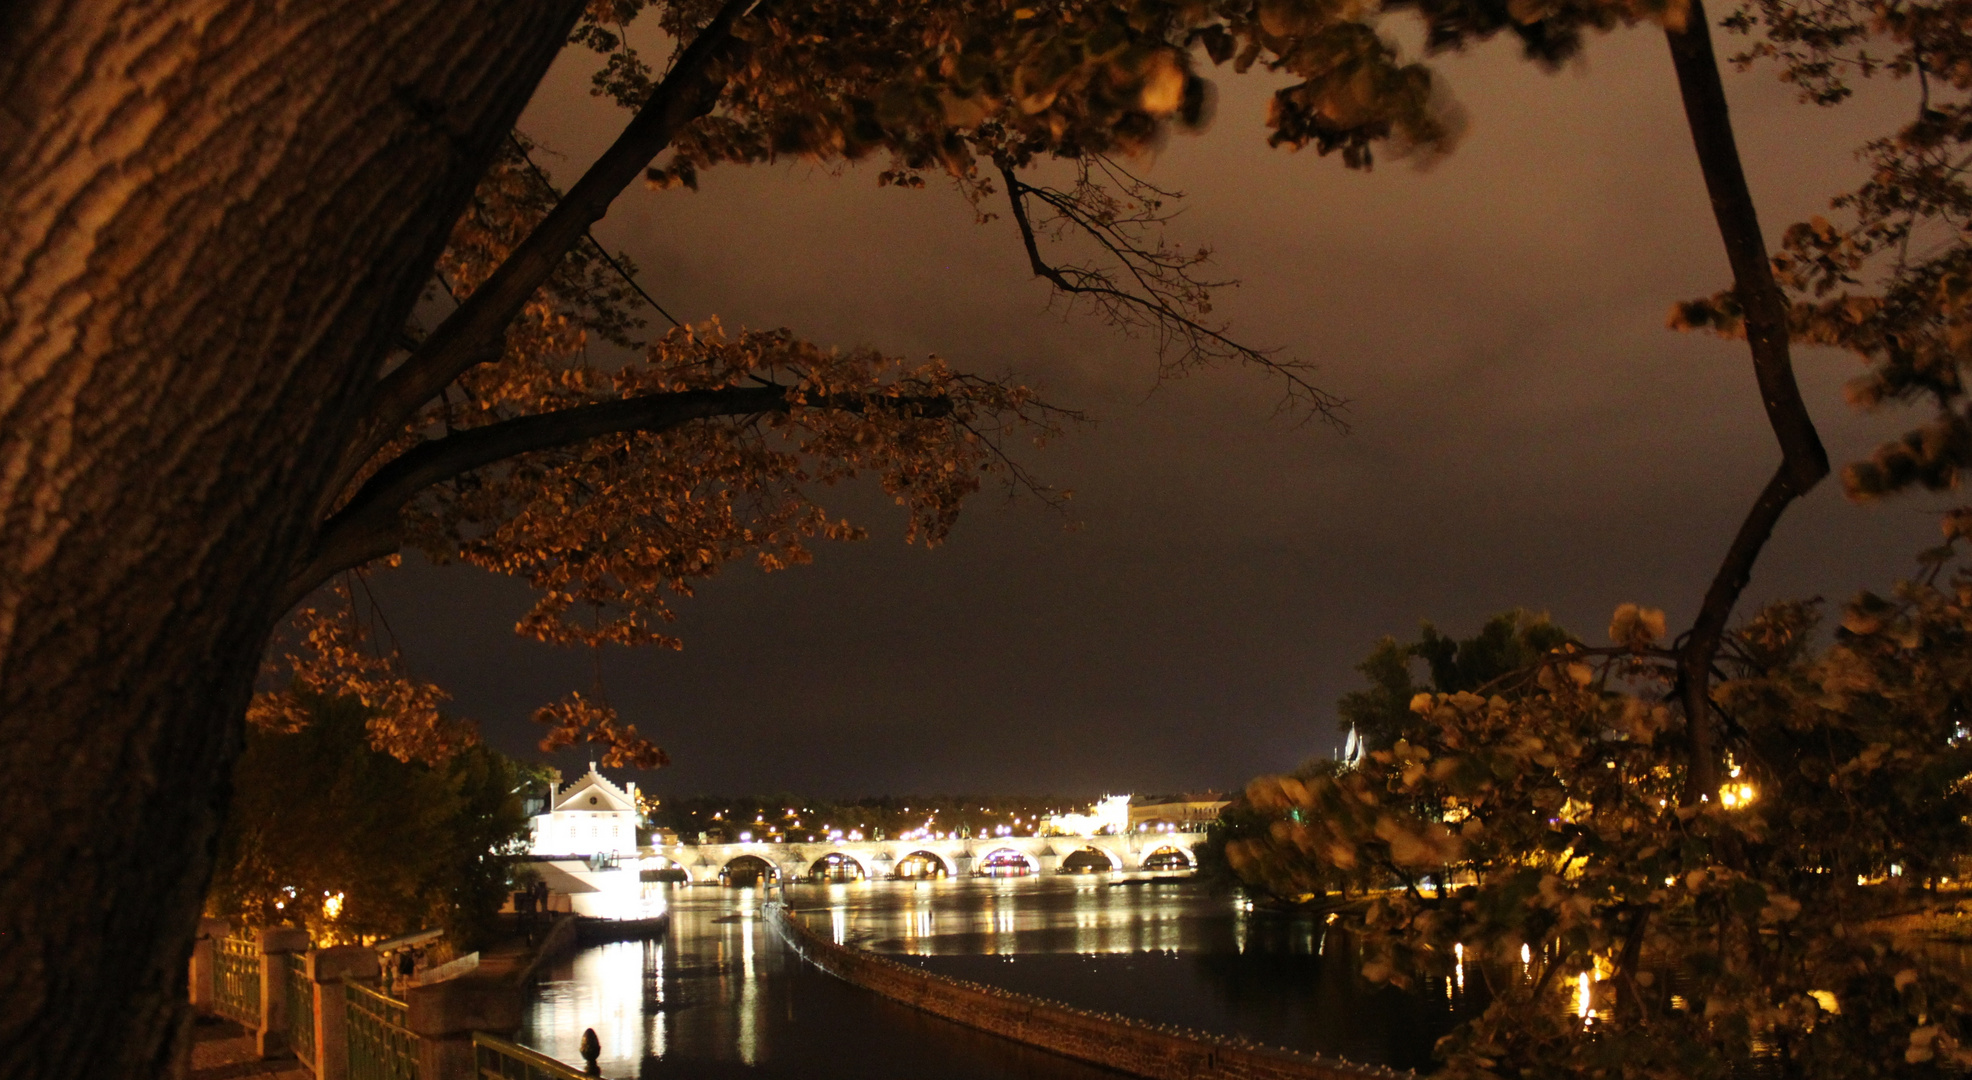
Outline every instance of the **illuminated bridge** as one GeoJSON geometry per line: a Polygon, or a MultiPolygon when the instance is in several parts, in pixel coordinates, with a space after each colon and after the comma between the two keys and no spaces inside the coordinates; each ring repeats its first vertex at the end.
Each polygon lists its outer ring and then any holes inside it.
{"type": "Polygon", "coordinates": [[[1205,832],[1140,832],[1090,836],[988,837],[939,840],[826,841],[786,843],[774,842],[661,846],[655,849],[658,860],[643,860],[644,868],[679,868],[692,883],[745,885],[810,880],[921,879],[970,876],[1021,876],[1054,872],[1183,871],[1196,867],[1195,849],[1205,838],[1205,832]]]}

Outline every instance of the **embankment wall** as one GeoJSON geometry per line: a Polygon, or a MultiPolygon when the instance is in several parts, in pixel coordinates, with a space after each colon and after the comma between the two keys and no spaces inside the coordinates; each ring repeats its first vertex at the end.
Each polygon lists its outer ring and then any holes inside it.
{"type": "Polygon", "coordinates": [[[565,914],[557,917],[537,948],[533,956],[520,973],[516,981],[523,984],[533,977],[545,966],[576,951],[579,946],[578,917],[572,914],[565,914]]]}
{"type": "Polygon", "coordinates": [[[1381,1067],[1253,1044],[1245,1041],[1081,1009],[1050,1000],[932,973],[867,952],[834,943],[777,903],[762,907],[763,916],[807,961],[852,984],[948,1020],[1066,1056],[1155,1080],[1377,1080],[1410,1075],[1381,1067]]]}

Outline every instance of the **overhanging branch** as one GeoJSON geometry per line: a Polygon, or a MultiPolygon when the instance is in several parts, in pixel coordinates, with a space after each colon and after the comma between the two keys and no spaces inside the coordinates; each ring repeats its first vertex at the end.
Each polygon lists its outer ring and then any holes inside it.
{"type": "Polygon", "coordinates": [[[398,552],[402,542],[401,513],[420,493],[441,482],[529,453],[572,446],[606,435],[631,432],[660,433],[696,420],[783,412],[802,407],[858,413],[880,408],[923,420],[953,417],[956,403],[944,394],[859,393],[797,396],[795,386],[763,381],[760,385],[651,394],[522,417],[465,430],[419,444],[385,465],[322,527],[307,566],[290,579],[284,606],[291,607],[335,574],[398,552]]]}
{"type": "Polygon", "coordinates": [[[421,492],[438,483],[523,454],[572,445],[604,435],[631,431],[661,432],[698,419],[769,412],[788,408],[790,388],[777,384],[646,395],[498,422],[424,442],[385,465],[323,526],[309,562],[289,583],[289,607],[336,573],[394,553],[401,547],[400,512],[421,492]]]}

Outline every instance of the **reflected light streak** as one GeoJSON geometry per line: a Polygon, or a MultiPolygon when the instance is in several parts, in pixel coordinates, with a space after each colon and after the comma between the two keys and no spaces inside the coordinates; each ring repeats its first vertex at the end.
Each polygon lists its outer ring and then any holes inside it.
{"type": "Polygon", "coordinates": [[[756,1065],[760,1057],[759,1035],[759,1013],[761,1005],[753,953],[752,922],[743,923],[744,968],[740,990],[739,1025],[737,1048],[741,1061],[748,1066],[756,1065]]]}
{"type": "Polygon", "coordinates": [[[667,944],[661,941],[653,944],[648,953],[652,957],[650,982],[651,990],[651,1001],[660,1008],[651,1010],[647,1035],[647,1053],[662,1058],[666,1051],[668,1033],[666,1029],[668,1014],[662,1007],[665,1002],[665,964],[667,944]]]}
{"type": "Polygon", "coordinates": [[[536,1008],[534,1043],[542,1052],[565,1062],[579,1062],[582,1031],[594,1027],[602,1046],[601,1062],[609,1072],[634,1073],[641,1051],[639,1035],[643,1025],[644,947],[642,942],[621,942],[578,953],[570,964],[569,979],[544,996],[536,1008]]]}
{"type": "MultiPolygon", "coordinates": [[[[659,945],[603,946],[626,970],[586,967],[580,980],[569,980],[567,963],[537,992],[524,1041],[570,1064],[579,1061],[578,1041],[585,1027],[595,1027],[609,1058],[626,1053],[632,1060],[603,1061],[604,1075],[625,1077],[671,1072],[720,1061],[728,1069],[798,1067],[805,1076],[808,1050],[792,1040],[800,1000],[789,997],[789,972],[800,965],[756,917],[763,894],[759,889],[694,889],[663,897],[674,917],[674,937],[659,945]]],[[[1329,927],[1315,918],[1253,920],[1245,906],[1187,890],[1166,895],[1159,886],[1128,888],[1052,878],[1030,879],[798,885],[790,901],[819,931],[826,911],[830,938],[845,945],[853,938],[877,952],[902,952],[925,956],[997,955],[1003,960],[1030,954],[1156,954],[1167,957],[1220,954],[1325,955],[1329,927]]],[[[1446,1002],[1457,1016],[1485,986],[1465,986],[1461,945],[1441,998],[1420,985],[1422,1001],[1446,1002]]],[[[1350,939],[1344,931],[1338,940],[1340,970],[1349,971],[1350,939]]],[[[799,1021],[812,1036],[813,1019],[804,1012],[799,1021]]],[[[1094,970],[1135,971],[1127,961],[1120,967],[1094,970]]]]}

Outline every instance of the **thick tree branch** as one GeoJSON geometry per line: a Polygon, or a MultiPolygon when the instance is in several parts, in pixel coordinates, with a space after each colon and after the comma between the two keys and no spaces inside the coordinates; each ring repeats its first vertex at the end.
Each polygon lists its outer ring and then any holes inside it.
{"type": "Polygon", "coordinates": [[[1743,308],[1747,338],[1769,422],[1781,446],[1791,480],[1800,493],[1809,490],[1830,472],[1827,456],[1802,399],[1791,366],[1787,328],[1788,305],[1776,281],[1741,162],[1701,0],[1691,0],[1684,28],[1666,29],[1684,107],[1716,219],[1734,277],[1734,288],[1743,308]]]}
{"type": "Polygon", "coordinates": [[[397,552],[402,544],[401,511],[422,492],[436,484],[527,453],[572,446],[600,436],[629,432],[664,432],[698,419],[782,412],[801,406],[851,412],[880,408],[928,419],[952,416],[954,400],[943,395],[840,394],[793,397],[793,386],[763,381],[760,385],[652,394],[517,418],[461,431],[417,445],[384,466],[322,528],[307,565],[290,579],[283,602],[289,609],[334,575],[397,552]]]}
{"type": "Polygon", "coordinates": [[[1773,278],[1773,269],[1734,138],[1717,60],[1712,53],[1712,30],[1701,0],[1692,0],[1682,28],[1664,27],[1688,124],[1733,277],[1733,289],[1745,314],[1745,333],[1769,426],[1781,445],[1781,464],[1741,524],[1678,652],[1678,676],[1691,748],[1683,801],[1690,805],[1718,795],[1718,732],[1712,716],[1712,671],[1729,619],[1775,526],[1788,507],[1828,475],[1828,454],[1801,399],[1787,345],[1787,300],[1773,278]]]}
{"type": "Polygon", "coordinates": [[[1746,335],[1768,420],[1783,451],[1783,461],[1747,516],[1708,589],[1697,617],[1680,646],[1680,681],[1691,746],[1684,803],[1715,797],[1718,784],[1718,749],[1710,698],[1711,671],[1729,618],[1774,527],[1791,502],[1810,491],[1829,471],[1828,459],[1795,381],[1789,351],[1786,302],[1775,279],[1739,156],[1702,0],[1690,0],[1684,26],[1665,29],[1687,117],[1719,231],[1734,275],[1734,288],[1744,313],[1746,335]]]}
{"type": "Polygon", "coordinates": [[[664,150],[682,127],[710,111],[725,86],[716,65],[734,44],[733,25],[756,0],[727,0],[712,21],[695,37],[618,138],[480,287],[430,334],[412,356],[378,382],[370,410],[337,479],[345,486],[369,459],[398,434],[441,389],[478,364],[497,359],[504,347],[504,331],[537,289],[548,280],[564,255],[587,235],[590,227],[604,216],[613,200],[664,150]]]}
{"type": "Polygon", "coordinates": [[[769,385],[654,394],[518,418],[462,431],[418,445],[381,468],[336,515],[324,524],[307,566],[289,581],[285,606],[290,607],[335,574],[396,552],[401,545],[400,512],[421,492],[435,484],[525,453],[573,445],[603,435],[632,431],[661,432],[697,419],[768,412],[788,408],[788,386],[769,385]]]}
{"type": "MultiPolygon", "coordinates": [[[[601,259],[616,273],[619,278],[674,327],[682,329],[684,324],[674,316],[647,291],[636,278],[595,236],[592,229],[585,229],[584,236],[601,259]]],[[[534,160],[527,146],[517,134],[509,133],[509,140],[537,181],[553,197],[560,198],[549,177],[534,160]]]]}

